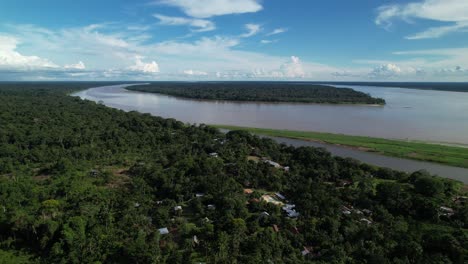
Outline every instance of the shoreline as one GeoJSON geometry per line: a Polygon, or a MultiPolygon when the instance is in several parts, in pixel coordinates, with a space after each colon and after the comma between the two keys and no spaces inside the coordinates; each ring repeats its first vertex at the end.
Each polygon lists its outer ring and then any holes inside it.
{"type": "MultiPolygon", "coordinates": [[[[201,102],[232,103],[240,103],[263,104],[284,104],[307,105],[329,105],[352,106],[359,106],[378,107],[382,107],[386,106],[386,103],[381,104],[351,103],[344,102],[340,103],[336,103],[326,102],[322,103],[312,102],[290,101],[271,101],[243,100],[221,99],[213,99],[195,98],[184,96],[173,95],[164,93],[156,92],[127,89],[127,88],[132,86],[128,86],[122,89],[132,92],[138,92],[142,93],[155,94],[172,97],[174,98],[186,100],[193,100],[201,102]]],[[[143,84],[148,85],[149,84],[143,84]]]]}
{"type": "Polygon", "coordinates": [[[452,166],[462,168],[468,168],[468,147],[464,146],[457,146],[440,144],[435,142],[407,141],[391,139],[374,138],[370,137],[328,133],[309,131],[300,131],[273,129],[246,127],[215,124],[211,126],[221,129],[236,130],[243,130],[254,134],[300,140],[341,147],[364,152],[380,154],[385,156],[408,159],[452,166]]]}

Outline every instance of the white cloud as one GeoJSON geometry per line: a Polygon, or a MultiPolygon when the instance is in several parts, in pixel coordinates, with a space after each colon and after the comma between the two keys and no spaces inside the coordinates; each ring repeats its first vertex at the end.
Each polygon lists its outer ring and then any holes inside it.
{"type": "Polygon", "coordinates": [[[162,0],[155,2],[158,3],[163,4],[180,8],[181,10],[189,16],[199,18],[207,18],[215,16],[234,14],[250,13],[257,12],[263,9],[261,3],[260,5],[260,0],[162,0]]]}
{"type": "Polygon", "coordinates": [[[149,63],[145,63],[142,61],[143,57],[139,56],[138,55],[135,59],[135,65],[130,66],[129,69],[129,70],[141,72],[146,73],[157,73],[160,71],[159,66],[155,61],[153,61],[149,63]]]}
{"type": "Polygon", "coordinates": [[[190,69],[191,70],[186,70],[185,69],[184,74],[192,76],[207,76],[208,74],[207,72],[194,70],[190,69]]]}
{"type": "Polygon", "coordinates": [[[246,24],[245,27],[247,29],[247,33],[241,35],[241,37],[243,37],[245,38],[253,36],[257,34],[262,30],[261,25],[257,24],[246,24]]]}
{"type": "Polygon", "coordinates": [[[295,56],[291,56],[291,61],[283,64],[281,67],[281,69],[284,74],[284,76],[291,78],[303,78],[305,75],[303,67],[301,62],[299,58],[295,56]]]}
{"type": "Polygon", "coordinates": [[[280,34],[285,32],[288,30],[285,28],[279,28],[275,29],[271,32],[267,34],[266,35],[268,36],[280,34]]]}
{"type": "Polygon", "coordinates": [[[77,64],[73,64],[67,65],[64,66],[65,69],[69,69],[84,70],[86,68],[85,64],[81,61],[80,60],[77,64]]]}
{"type": "Polygon", "coordinates": [[[8,36],[0,36],[0,68],[14,68],[27,69],[50,68],[59,68],[56,64],[46,59],[41,58],[37,56],[27,56],[23,55],[17,51],[18,46],[19,42],[16,38],[8,36]]]}
{"type": "Polygon", "coordinates": [[[202,32],[211,31],[216,29],[216,27],[214,23],[208,20],[202,19],[187,18],[181,17],[177,17],[167,16],[159,14],[154,14],[153,16],[158,19],[160,20],[160,24],[165,25],[174,25],[172,26],[186,25],[190,27],[192,31],[198,32],[202,32]]]}
{"type": "Polygon", "coordinates": [[[464,32],[468,31],[468,1],[464,0],[424,0],[422,1],[405,4],[395,4],[382,6],[378,8],[378,14],[375,23],[386,28],[389,28],[394,20],[398,19],[410,22],[414,19],[422,19],[448,23],[452,24],[438,27],[433,27],[419,33],[407,37],[407,39],[418,39],[437,38],[455,32],[464,32]]]}
{"type": "Polygon", "coordinates": [[[405,38],[412,40],[422,39],[437,38],[441,37],[450,33],[462,31],[467,31],[468,29],[468,22],[459,22],[457,23],[449,26],[433,27],[430,28],[425,31],[414,34],[414,35],[408,36],[405,38]]]}
{"type": "Polygon", "coordinates": [[[370,77],[373,78],[389,78],[397,76],[402,73],[402,72],[401,68],[394,64],[384,64],[386,65],[381,65],[377,67],[374,68],[369,74],[370,77]]]}
{"type": "Polygon", "coordinates": [[[269,44],[278,42],[278,40],[261,40],[260,43],[263,44],[269,44]]]}

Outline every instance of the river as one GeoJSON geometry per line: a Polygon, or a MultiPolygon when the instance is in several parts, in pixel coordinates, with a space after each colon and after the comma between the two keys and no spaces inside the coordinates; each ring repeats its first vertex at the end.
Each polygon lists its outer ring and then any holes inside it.
{"type": "MultiPolygon", "coordinates": [[[[125,85],[115,85],[88,89],[74,94],[81,98],[103,103],[108,106],[128,111],[138,111],[190,123],[223,124],[252,127],[318,131],[387,138],[420,140],[461,144],[468,144],[468,93],[418,90],[395,88],[352,86],[351,88],[368,93],[374,96],[384,98],[388,104],[384,106],[308,104],[296,103],[262,103],[195,100],[178,98],[170,96],[130,91],[124,89],[125,85]]],[[[468,184],[468,169],[447,166],[431,163],[388,157],[372,153],[368,153],[347,148],[297,140],[275,138],[278,141],[297,146],[318,146],[327,148],[332,154],[345,157],[351,157],[370,164],[408,172],[423,169],[443,177],[460,180],[468,184]]]]}

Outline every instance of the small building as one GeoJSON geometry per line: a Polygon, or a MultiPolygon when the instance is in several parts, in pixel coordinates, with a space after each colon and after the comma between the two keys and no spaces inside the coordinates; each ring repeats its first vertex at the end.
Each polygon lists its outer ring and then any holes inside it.
{"type": "Polygon", "coordinates": [[[272,166],[273,167],[278,168],[282,168],[282,166],[278,163],[271,160],[265,159],[264,162],[272,166]]]}
{"type": "Polygon", "coordinates": [[[368,225],[372,224],[372,220],[371,222],[370,220],[365,218],[361,218],[360,221],[366,223],[368,225]]]}
{"type": "Polygon", "coordinates": [[[278,206],[282,206],[283,204],[283,203],[279,201],[270,195],[266,194],[262,196],[261,195],[261,200],[265,201],[265,202],[274,204],[278,206]]]}
{"type": "Polygon", "coordinates": [[[449,217],[455,214],[455,211],[451,208],[445,206],[441,206],[439,209],[440,213],[440,215],[446,216],[450,216],[449,217]]]}
{"type": "Polygon", "coordinates": [[[267,212],[265,211],[261,213],[260,216],[269,216],[271,215],[267,212]]]}
{"type": "Polygon", "coordinates": [[[140,207],[140,203],[136,202],[134,204],[135,209],[136,208],[140,207]]]}
{"type": "Polygon", "coordinates": [[[199,241],[196,235],[194,235],[193,238],[193,242],[195,245],[199,245],[200,242],[199,241]]]}
{"type": "Polygon", "coordinates": [[[346,215],[350,215],[351,213],[351,211],[349,210],[342,209],[342,213],[346,215]]]}
{"type": "Polygon", "coordinates": [[[172,209],[175,209],[173,210],[177,212],[178,211],[182,211],[182,206],[176,206],[172,209]]]}
{"type": "Polygon", "coordinates": [[[163,235],[169,234],[169,231],[167,227],[162,228],[158,229],[158,230],[161,235],[163,235]]]}
{"type": "Polygon", "coordinates": [[[253,193],[253,190],[248,188],[247,188],[243,190],[243,193],[249,195],[253,193]]]}
{"type": "Polygon", "coordinates": [[[279,232],[279,227],[275,224],[272,226],[274,231],[277,232],[279,232]]]}
{"type": "Polygon", "coordinates": [[[213,204],[208,204],[207,207],[207,209],[211,210],[215,210],[216,208],[217,207],[213,204]]]}
{"type": "Polygon", "coordinates": [[[280,193],[275,193],[276,197],[277,197],[282,200],[286,200],[285,196],[284,196],[280,193]]]}
{"type": "Polygon", "coordinates": [[[203,193],[196,193],[195,196],[197,198],[203,197],[205,194],[203,193]]]}
{"type": "Polygon", "coordinates": [[[218,153],[215,152],[208,154],[212,157],[218,158],[219,157],[218,153]]]}
{"type": "Polygon", "coordinates": [[[312,247],[308,247],[304,246],[302,251],[301,252],[302,255],[305,256],[309,255],[313,250],[313,249],[312,247]]]}
{"type": "Polygon", "coordinates": [[[290,171],[290,167],[288,166],[287,166],[283,168],[285,172],[289,172],[290,171]]]}

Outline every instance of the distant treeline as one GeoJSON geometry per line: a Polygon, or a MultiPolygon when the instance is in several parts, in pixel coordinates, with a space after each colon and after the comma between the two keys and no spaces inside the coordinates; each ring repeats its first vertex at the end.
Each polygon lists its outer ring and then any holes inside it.
{"type": "Polygon", "coordinates": [[[148,85],[144,85],[128,87],[127,89],[135,91],[157,93],[169,95],[196,99],[219,100],[244,101],[283,102],[318,103],[345,104],[385,104],[385,100],[380,98],[374,98],[365,93],[356,91],[349,88],[336,88],[329,86],[315,84],[299,83],[290,83],[282,82],[278,83],[270,82],[197,82],[191,83],[169,82],[159,82],[148,85]]]}
{"type": "Polygon", "coordinates": [[[468,199],[462,191],[462,183],[432,176],[422,170],[411,174],[372,166],[353,160],[333,156],[324,149],[308,147],[293,148],[240,130],[224,134],[212,127],[190,125],[174,120],[133,112],[124,112],[66,94],[95,85],[91,83],[44,83],[14,84],[0,84],[0,263],[220,263],[284,263],[288,264],[323,263],[362,263],[397,264],[468,263],[468,199]]]}
{"type": "Polygon", "coordinates": [[[384,87],[407,88],[411,89],[432,90],[448,91],[463,92],[468,92],[468,83],[464,82],[320,82],[321,84],[338,85],[350,85],[369,86],[384,87]]]}

